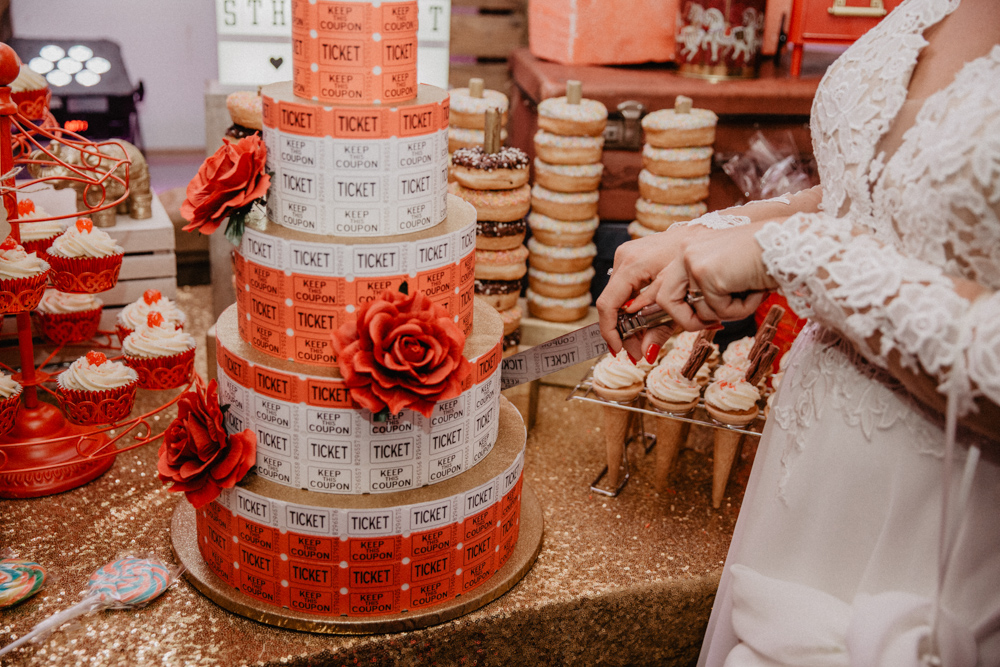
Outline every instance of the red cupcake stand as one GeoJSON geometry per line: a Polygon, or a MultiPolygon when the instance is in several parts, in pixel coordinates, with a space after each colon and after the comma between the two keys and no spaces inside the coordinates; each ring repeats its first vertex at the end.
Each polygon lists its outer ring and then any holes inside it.
{"type": "MultiPolygon", "coordinates": [[[[0,489],[0,498],[29,498],[63,492],[88,483],[109,469],[118,454],[156,441],[150,422],[151,417],[177,402],[179,395],[154,411],[114,423],[74,424],[66,416],[99,413],[97,404],[61,405],[57,393],[45,384],[54,382],[59,370],[45,371],[65,345],[60,344],[36,367],[30,310],[45,287],[44,283],[15,292],[0,292],[0,315],[13,314],[16,318],[21,371],[0,365],[24,387],[17,401],[0,401],[0,489]],[[39,388],[56,401],[50,402],[39,400],[39,388]]],[[[0,44],[0,192],[13,238],[20,243],[17,192],[30,192],[40,184],[53,181],[84,183],[88,201],[98,201],[90,208],[69,214],[33,219],[33,222],[79,217],[115,207],[128,197],[128,158],[115,158],[101,153],[99,148],[112,142],[94,143],[73,132],[43,121],[39,127],[20,114],[11,96],[10,84],[19,74],[20,62],[15,52],[5,44],[0,44]],[[16,173],[28,165],[61,166],[66,174],[15,182],[16,173]],[[48,147],[53,140],[80,152],[80,164],[70,164],[56,157],[48,147]],[[112,182],[124,187],[124,194],[113,200],[106,194],[112,182]]],[[[100,332],[82,348],[115,351],[114,332],[100,332]]],[[[99,285],[62,287],[64,291],[93,292],[111,289],[117,278],[117,269],[114,280],[99,285]]]]}

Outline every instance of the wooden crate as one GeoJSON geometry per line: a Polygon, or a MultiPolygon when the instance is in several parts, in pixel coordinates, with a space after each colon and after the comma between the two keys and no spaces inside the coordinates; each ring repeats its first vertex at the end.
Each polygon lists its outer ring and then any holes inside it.
{"type": "Polygon", "coordinates": [[[509,96],[511,91],[511,80],[509,72],[508,58],[511,51],[527,44],[527,21],[526,12],[527,0],[453,0],[451,12],[450,52],[451,58],[449,81],[453,87],[465,87],[471,77],[483,78],[487,88],[501,91],[509,96]]]}

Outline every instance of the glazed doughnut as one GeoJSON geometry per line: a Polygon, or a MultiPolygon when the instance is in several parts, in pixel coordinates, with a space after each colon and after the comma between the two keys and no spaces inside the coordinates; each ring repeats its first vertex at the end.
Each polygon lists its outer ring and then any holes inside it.
{"type": "Polygon", "coordinates": [[[569,193],[595,191],[599,188],[604,167],[600,162],[582,165],[570,165],[550,164],[536,158],[534,164],[535,183],[555,192],[569,193]]]}
{"type": "Polygon", "coordinates": [[[679,113],[673,109],[662,109],[646,115],[641,123],[645,133],[645,141],[656,148],[678,148],[700,146],[710,146],[714,143],[717,120],[716,114],[706,109],[691,109],[689,113],[679,113]]]}
{"type": "Polygon", "coordinates": [[[637,240],[658,233],[656,230],[643,226],[639,221],[632,221],[628,226],[627,230],[629,235],[632,240],[637,240]]]}
{"type": "Polygon", "coordinates": [[[570,104],[565,96],[543,99],[538,106],[538,125],[540,129],[559,135],[570,136],[598,136],[602,134],[607,122],[607,109],[603,104],[595,100],[584,99],[578,104],[570,104]]]}
{"type": "Polygon", "coordinates": [[[498,310],[505,310],[514,307],[517,303],[522,286],[522,280],[487,280],[475,279],[474,284],[475,295],[485,301],[498,310]]]}
{"type": "Polygon", "coordinates": [[[237,140],[253,134],[260,134],[263,126],[262,117],[262,97],[256,93],[249,91],[237,91],[227,96],[226,101],[227,110],[234,124],[226,131],[226,136],[237,140]]]}
{"type": "Polygon", "coordinates": [[[589,293],[592,278],[595,274],[593,267],[589,267],[583,271],[568,273],[552,273],[529,267],[528,275],[529,281],[529,286],[536,294],[553,298],[566,298],[577,297],[589,293]]]}
{"type": "Polygon", "coordinates": [[[527,272],[526,260],[529,254],[528,249],[523,245],[511,250],[495,251],[475,250],[475,278],[482,280],[520,280],[527,272]]]}
{"type": "Polygon", "coordinates": [[[501,126],[506,126],[508,122],[508,112],[509,102],[507,96],[497,90],[483,90],[483,96],[479,98],[472,97],[469,92],[469,87],[452,89],[450,93],[449,125],[459,128],[485,130],[485,113],[489,108],[497,109],[501,114],[501,126]]]}
{"type": "Polygon", "coordinates": [[[712,148],[708,146],[683,148],[657,148],[645,143],[642,153],[642,162],[645,169],[658,176],[681,178],[691,178],[708,175],[711,170],[712,148]]]}
{"type": "Polygon", "coordinates": [[[572,322],[584,318],[588,313],[592,298],[588,291],[585,295],[564,299],[547,297],[538,294],[529,288],[526,293],[529,311],[532,316],[548,321],[557,322],[572,322]]]}
{"type": "Polygon", "coordinates": [[[588,136],[562,136],[539,130],[534,137],[535,152],[538,158],[549,164],[570,165],[584,165],[600,162],[604,143],[603,136],[592,137],[588,136]]]}
{"type": "Polygon", "coordinates": [[[709,176],[694,178],[676,178],[657,176],[644,169],[639,174],[639,189],[641,197],[656,203],[673,205],[684,204],[692,204],[707,198],[709,190],[709,176]]]}
{"type": "Polygon", "coordinates": [[[521,187],[527,183],[529,174],[527,154],[519,149],[511,147],[503,147],[498,153],[486,153],[481,145],[472,148],[460,149],[454,152],[451,157],[451,174],[460,185],[475,190],[503,190],[521,187]]]}
{"type": "MultiPolygon", "coordinates": [[[[533,267],[542,271],[554,273],[571,273],[584,271],[592,265],[593,259],[597,254],[596,246],[592,243],[577,247],[561,247],[545,245],[534,238],[530,238],[527,243],[527,248],[530,253],[530,262],[533,267]]],[[[479,254],[477,250],[477,263],[479,254]]]]}
{"type": "Polygon", "coordinates": [[[668,205],[652,202],[641,197],[636,204],[636,220],[645,227],[657,231],[665,231],[672,223],[692,220],[701,216],[707,212],[707,205],[703,202],[697,202],[692,204],[678,205],[668,205]]]}
{"type": "MultiPolygon", "coordinates": [[[[448,132],[448,152],[453,153],[457,150],[464,148],[470,148],[483,145],[485,137],[485,132],[481,129],[472,129],[449,127],[448,132]]],[[[501,129],[501,143],[505,142],[508,135],[506,129],[501,129]]]]}
{"type": "Polygon", "coordinates": [[[485,221],[477,223],[476,248],[480,250],[513,250],[522,244],[526,233],[527,225],[524,219],[519,219],[514,221],[485,221]]]}
{"type": "Polygon", "coordinates": [[[579,221],[588,220],[596,216],[598,212],[599,193],[595,191],[579,193],[569,193],[555,192],[536,184],[531,190],[531,207],[534,211],[558,220],[569,221],[579,221]]]}
{"type": "Polygon", "coordinates": [[[585,245],[591,241],[599,224],[599,219],[595,217],[582,221],[567,221],[557,220],[533,210],[529,215],[527,219],[532,231],[533,237],[537,238],[540,243],[551,246],[570,247],[577,247],[585,245]]]}
{"type": "Polygon", "coordinates": [[[511,190],[475,190],[464,187],[456,182],[448,184],[448,191],[474,206],[477,212],[477,220],[485,221],[511,222],[525,217],[530,209],[531,203],[531,189],[528,184],[511,190]]]}
{"type": "Polygon", "coordinates": [[[505,336],[513,334],[520,326],[523,313],[520,305],[516,305],[509,309],[498,311],[501,317],[503,322],[505,336]]]}

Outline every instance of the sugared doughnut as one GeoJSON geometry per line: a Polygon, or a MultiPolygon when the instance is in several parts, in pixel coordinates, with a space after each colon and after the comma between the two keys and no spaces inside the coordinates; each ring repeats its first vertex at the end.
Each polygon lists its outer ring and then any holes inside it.
{"type": "Polygon", "coordinates": [[[546,272],[533,267],[529,267],[528,275],[529,286],[536,294],[553,298],[566,298],[577,297],[589,293],[592,278],[595,274],[593,267],[589,267],[583,271],[567,273],[556,273],[546,272]]]}
{"type": "Polygon", "coordinates": [[[464,187],[456,182],[448,184],[448,191],[473,205],[477,212],[477,219],[481,221],[491,221],[508,222],[520,219],[527,215],[531,205],[531,189],[528,184],[511,190],[476,190],[464,187]]]}
{"type": "Polygon", "coordinates": [[[482,280],[519,280],[528,272],[526,263],[529,253],[528,249],[523,245],[511,250],[495,251],[475,250],[475,278],[482,280]]]}
{"type": "Polygon", "coordinates": [[[544,99],[538,105],[538,125],[540,129],[559,135],[570,136],[598,136],[602,134],[607,122],[607,109],[603,104],[595,100],[582,99],[579,104],[573,104],[567,101],[567,96],[544,99]]]}
{"type": "Polygon", "coordinates": [[[654,175],[678,178],[690,178],[707,175],[711,172],[712,147],[704,146],[684,148],[658,148],[645,144],[642,153],[642,162],[644,167],[654,175]]]}
{"type": "MultiPolygon", "coordinates": [[[[597,254],[596,246],[592,243],[577,247],[561,247],[545,245],[534,238],[530,238],[527,243],[527,248],[530,253],[531,266],[544,272],[559,273],[570,273],[584,271],[592,265],[593,259],[597,254]]],[[[477,274],[478,270],[478,250],[477,252],[477,274]]]]}
{"type": "Polygon", "coordinates": [[[568,247],[576,247],[585,245],[591,241],[599,224],[599,220],[596,216],[582,221],[564,221],[555,219],[533,210],[528,216],[528,223],[531,227],[533,236],[546,245],[568,247]]]}
{"type": "Polygon", "coordinates": [[[548,321],[557,322],[571,322],[582,319],[587,315],[591,302],[591,296],[589,292],[581,296],[563,299],[543,296],[536,293],[529,288],[526,293],[529,311],[532,316],[548,321]]]}
{"type": "Polygon", "coordinates": [[[645,227],[657,231],[665,231],[672,223],[692,220],[703,215],[708,211],[705,202],[697,202],[692,204],[676,205],[660,204],[641,198],[636,202],[636,220],[645,227]]]}
{"type": "Polygon", "coordinates": [[[535,183],[552,191],[569,193],[594,191],[598,189],[601,181],[604,165],[600,162],[582,165],[569,165],[551,164],[536,158],[534,162],[535,183]]]}
{"type": "Polygon", "coordinates": [[[662,148],[678,148],[698,146],[710,146],[714,143],[717,120],[716,114],[706,109],[691,109],[689,113],[680,113],[673,109],[662,109],[646,115],[641,123],[645,133],[645,141],[655,147],[662,148]]]}
{"type": "Polygon", "coordinates": [[[527,226],[524,218],[513,221],[483,221],[477,223],[476,248],[482,250],[513,250],[522,244],[526,233],[527,226]]]}
{"type": "Polygon", "coordinates": [[[520,305],[516,305],[511,308],[499,311],[501,317],[503,322],[505,336],[513,334],[520,326],[523,315],[520,305]]]}
{"type": "Polygon", "coordinates": [[[486,153],[482,146],[456,150],[451,156],[452,172],[455,181],[467,188],[478,190],[514,189],[525,185],[528,181],[529,172],[527,154],[519,149],[511,147],[502,147],[498,153],[486,153]]]}
{"type": "Polygon", "coordinates": [[[501,125],[506,126],[508,122],[508,110],[509,104],[507,96],[498,91],[488,89],[483,91],[482,97],[471,97],[468,87],[452,89],[450,93],[449,125],[459,128],[485,130],[485,113],[489,108],[497,109],[501,114],[501,125]]]}
{"type": "Polygon", "coordinates": [[[709,177],[705,176],[694,178],[676,178],[657,176],[644,169],[639,174],[639,189],[641,197],[656,203],[673,205],[684,204],[692,204],[708,197],[709,187],[709,177]]]}
{"type": "MultiPolygon", "coordinates": [[[[470,148],[476,146],[483,146],[485,135],[484,129],[470,129],[453,127],[449,127],[448,132],[448,149],[451,154],[462,148],[470,148]]],[[[501,143],[505,142],[507,138],[507,131],[501,128],[501,143]]]]}
{"type": "Polygon", "coordinates": [[[572,165],[582,165],[600,162],[604,143],[604,136],[562,136],[539,130],[534,137],[535,151],[538,158],[549,164],[572,165]]]}
{"type": "Polygon", "coordinates": [[[238,140],[254,134],[260,134],[263,126],[262,115],[262,97],[255,92],[247,91],[238,91],[228,95],[226,99],[227,110],[234,124],[226,132],[227,137],[238,140]]]}
{"type": "Polygon", "coordinates": [[[632,240],[640,239],[658,233],[656,230],[643,226],[639,221],[632,221],[628,226],[627,230],[629,235],[632,240]]]}
{"type": "Polygon", "coordinates": [[[558,220],[569,221],[581,221],[590,219],[597,215],[598,209],[599,193],[595,191],[578,193],[569,193],[555,192],[536,184],[531,188],[531,207],[534,211],[558,220]]]}
{"type": "Polygon", "coordinates": [[[476,279],[474,283],[475,295],[485,301],[498,310],[504,310],[514,307],[517,303],[522,286],[522,280],[488,280],[476,279]]]}

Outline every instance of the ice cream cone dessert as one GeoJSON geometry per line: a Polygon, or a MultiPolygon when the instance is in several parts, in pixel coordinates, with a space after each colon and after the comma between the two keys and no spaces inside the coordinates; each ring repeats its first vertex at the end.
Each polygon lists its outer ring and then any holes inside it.
{"type": "MultiPolygon", "coordinates": [[[[593,375],[593,390],[601,398],[624,405],[633,405],[643,387],[645,373],[631,362],[622,350],[617,356],[608,355],[595,367],[593,375]]],[[[619,482],[619,471],[624,455],[624,445],[632,412],[610,406],[604,406],[602,432],[605,440],[608,468],[607,480],[610,486],[617,487],[619,482]]]]}
{"type": "MultiPolygon", "coordinates": [[[[653,369],[646,378],[647,399],[657,410],[675,415],[688,415],[696,407],[700,394],[700,386],[696,380],[691,380],[683,376],[681,367],[664,363],[653,369]]],[[[654,486],[658,492],[666,489],[666,481],[690,430],[690,423],[666,417],[656,419],[657,455],[654,476],[654,486]]]]}

